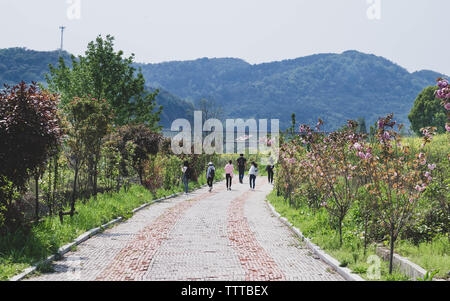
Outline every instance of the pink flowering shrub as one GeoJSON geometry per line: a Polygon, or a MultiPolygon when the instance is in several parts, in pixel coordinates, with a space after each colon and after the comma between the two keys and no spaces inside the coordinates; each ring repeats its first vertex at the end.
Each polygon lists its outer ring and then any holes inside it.
{"type": "MultiPolygon", "coordinates": [[[[450,86],[448,80],[440,78],[439,80],[438,78],[438,84],[437,84],[439,89],[436,92],[436,96],[438,99],[442,99],[442,102],[444,106],[447,111],[447,117],[449,121],[450,119],[450,86]]],[[[445,126],[446,129],[449,133],[450,129],[450,122],[447,122],[445,126]]]]}
{"type": "Polygon", "coordinates": [[[321,204],[337,222],[339,233],[339,241],[342,246],[342,224],[357,194],[360,184],[358,177],[359,168],[356,159],[358,156],[364,158],[372,156],[369,152],[363,153],[361,150],[362,136],[356,133],[357,124],[353,121],[349,121],[346,129],[341,131],[337,131],[327,135],[319,132],[322,124],[320,119],[315,132],[307,125],[301,126],[301,131],[305,134],[300,140],[308,146],[309,152],[307,152],[305,159],[301,161],[303,167],[310,179],[323,194],[328,197],[328,201],[321,204]]]}
{"type": "Polygon", "coordinates": [[[392,259],[395,242],[405,227],[411,222],[415,207],[419,199],[433,179],[433,173],[437,167],[435,163],[429,162],[424,148],[433,138],[435,128],[423,128],[423,143],[420,152],[414,155],[409,146],[403,145],[399,132],[402,127],[393,120],[393,114],[379,119],[375,139],[368,141],[367,136],[356,133],[357,123],[349,120],[347,128],[327,134],[319,132],[323,123],[320,119],[314,130],[308,125],[301,125],[298,138],[284,145],[281,150],[281,167],[278,176],[278,185],[282,187],[281,191],[292,205],[292,198],[297,196],[298,187],[305,185],[316,188],[323,197],[317,205],[326,208],[333,223],[336,223],[339,233],[339,241],[342,246],[342,225],[350,209],[357,203],[357,207],[364,220],[364,230],[365,248],[367,244],[367,230],[370,222],[381,228],[389,236],[391,251],[390,271],[392,272],[392,259]]]}

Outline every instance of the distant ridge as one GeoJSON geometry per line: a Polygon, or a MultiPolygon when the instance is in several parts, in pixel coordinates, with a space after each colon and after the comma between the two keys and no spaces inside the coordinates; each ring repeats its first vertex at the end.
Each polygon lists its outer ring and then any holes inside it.
{"type": "MultiPolygon", "coordinates": [[[[180,117],[191,118],[194,103],[203,98],[213,99],[223,107],[225,118],[279,118],[284,129],[290,125],[291,114],[296,113],[298,123],[315,123],[319,117],[325,120],[328,130],[334,129],[344,124],[346,120],[364,117],[369,125],[375,122],[377,118],[389,113],[395,113],[399,121],[409,125],[407,116],[417,95],[423,88],[435,84],[435,80],[442,75],[434,71],[424,70],[411,73],[404,68],[380,56],[349,50],[340,54],[328,53],[253,65],[237,58],[201,58],[196,60],[163,62],[158,64],[147,64],[137,63],[136,67],[141,67],[150,90],[156,88],[162,89],[157,101],[165,107],[162,118],[163,127],[170,127],[171,121],[180,117]]],[[[59,56],[59,51],[47,52],[34,51],[23,48],[0,49],[0,84],[13,84],[22,80],[43,82],[49,63],[56,64],[59,56]]],[[[64,59],[69,59],[70,53],[63,52],[64,59]]]]}
{"type": "Polygon", "coordinates": [[[418,93],[427,86],[435,84],[435,80],[442,75],[436,72],[426,70],[410,73],[404,68],[382,57],[351,50],[338,54],[330,53],[320,54],[274,62],[251,65],[243,60],[228,58],[199,59],[188,61],[167,62],[159,64],[141,64],[145,76],[150,85],[163,88],[178,96],[195,102],[202,98],[210,98],[223,105],[226,117],[235,118],[280,118],[283,127],[289,127],[292,113],[296,113],[298,122],[315,123],[318,117],[324,118],[329,130],[339,127],[349,119],[364,117],[370,125],[379,117],[392,112],[396,114],[398,120],[408,125],[407,116],[418,93]]]}

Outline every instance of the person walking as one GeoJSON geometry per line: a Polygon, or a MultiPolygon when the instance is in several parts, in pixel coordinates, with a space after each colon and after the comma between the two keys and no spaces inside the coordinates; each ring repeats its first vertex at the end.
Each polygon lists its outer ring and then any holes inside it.
{"type": "Polygon", "coordinates": [[[209,192],[212,192],[213,187],[213,183],[215,175],[215,168],[213,163],[211,162],[209,162],[206,174],[207,182],[207,183],[209,187],[209,192]]]}
{"type": "Polygon", "coordinates": [[[231,191],[232,182],[234,171],[234,167],[231,160],[230,160],[228,164],[225,167],[226,178],[226,182],[227,190],[230,191],[231,191]]]}
{"type": "Polygon", "coordinates": [[[238,167],[239,173],[239,181],[242,185],[243,183],[243,182],[246,166],[246,161],[248,161],[244,158],[244,154],[240,154],[240,156],[237,160],[238,167]]]}
{"type": "Polygon", "coordinates": [[[249,171],[250,183],[250,188],[253,190],[255,190],[255,185],[256,179],[258,172],[257,164],[254,162],[252,162],[251,165],[251,167],[249,171]]]}
{"type": "Polygon", "coordinates": [[[189,165],[187,161],[185,161],[182,168],[182,175],[183,173],[182,180],[185,187],[185,194],[188,194],[189,190],[189,185],[188,187],[189,181],[189,175],[190,171],[189,168],[188,164],[189,165]]]}
{"type": "Polygon", "coordinates": [[[266,166],[266,170],[268,174],[268,180],[269,184],[273,184],[274,170],[274,165],[269,164],[269,165],[266,166]]]}

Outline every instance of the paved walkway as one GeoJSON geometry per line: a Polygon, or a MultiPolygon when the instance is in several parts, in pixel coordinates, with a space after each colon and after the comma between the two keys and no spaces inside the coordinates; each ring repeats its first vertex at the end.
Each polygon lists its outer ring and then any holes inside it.
{"type": "Polygon", "coordinates": [[[130,219],[94,237],[78,246],[76,250],[67,254],[63,259],[54,263],[54,272],[33,277],[28,280],[100,280],[128,281],[151,280],[233,280],[237,281],[252,280],[342,280],[344,279],[316,257],[295,237],[291,231],[272,214],[264,200],[272,188],[264,177],[257,178],[257,191],[250,191],[248,185],[237,184],[236,176],[232,191],[226,191],[224,183],[216,184],[212,194],[204,188],[193,193],[155,204],[137,213],[130,219]]]}

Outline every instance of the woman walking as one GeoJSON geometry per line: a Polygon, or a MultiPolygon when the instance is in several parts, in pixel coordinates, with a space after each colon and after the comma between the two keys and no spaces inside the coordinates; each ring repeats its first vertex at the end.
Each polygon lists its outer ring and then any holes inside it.
{"type": "Polygon", "coordinates": [[[232,181],[233,177],[234,167],[231,160],[230,160],[228,164],[225,167],[226,178],[226,182],[227,190],[230,191],[231,191],[232,181]]]}
{"type": "Polygon", "coordinates": [[[251,167],[249,171],[250,183],[250,188],[253,190],[255,190],[255,185],[256,179],[258,172],[257,164],[254,162],[252,162],[251,165],[251,167]]]}
{"type": "Polygon", "coordinates": [[[182,175],[182,180],[185,187],[185,194],[188,194],[189,190],[189,185],[188,187],[189,181],[189,168],[188,163],[189,162],[185,161],[183,166],[182,169],[183,177],[182,175]]]}

